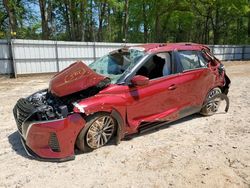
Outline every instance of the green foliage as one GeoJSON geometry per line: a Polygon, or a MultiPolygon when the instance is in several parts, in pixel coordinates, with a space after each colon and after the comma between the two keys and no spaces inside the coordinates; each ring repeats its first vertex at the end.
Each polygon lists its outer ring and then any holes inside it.
{"type": "Polygon", "coordinates": [[[147,0],[128,0],[128,9],[126,9],[125,0],[46,0],[45,13],[49,13],[50,19],[46,20],[42,19],[39,6],[39,0],[0,0],[0,38],[8,38],[10,31],[14,29],[16,33],[16,38],[37,39],[41,39],[44,35],[43,30],[47,28],[48,36],[44,37],[55,40],[92,41],[115,42],[122,42],[125,36],[127,42],[193,42],[211,44],[250,44],[250,4],[249,0],[147,0]],[[15,14],[13,20],[16,21],[16,27],[10,24],[10,11],[15,14]],[[128,14],[128,22],[124,19],[128,14]],[[8,8],[3,2],[8,2],[8,8]]]}

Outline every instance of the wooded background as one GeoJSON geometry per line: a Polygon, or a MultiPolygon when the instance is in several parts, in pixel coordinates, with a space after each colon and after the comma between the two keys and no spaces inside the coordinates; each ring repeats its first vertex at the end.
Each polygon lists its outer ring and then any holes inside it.
{"type": "Polygon", "coordinates": [[[208,44],[250,44],[250,0],[0,0],[0,38],[5,39],[9,38],[54,40],[75,41],[123,42],[123,41],[136,43],[161,42],[192,42],[208,44]]]}

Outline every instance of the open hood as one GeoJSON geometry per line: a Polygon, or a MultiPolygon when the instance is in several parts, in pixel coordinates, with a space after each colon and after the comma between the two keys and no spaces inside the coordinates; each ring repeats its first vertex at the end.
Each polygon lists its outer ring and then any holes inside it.
{"type": "Polygon", "coordinates": [[[76,62],[71,65],[65,69],[55,75],[51,80],[49,86],[49,91],[53,94],[60,97],[68,95],[88,88],[96,85],[106,78],[107,77],[98,74],[89,68],[88,66],[81,62],[76,62]]]}

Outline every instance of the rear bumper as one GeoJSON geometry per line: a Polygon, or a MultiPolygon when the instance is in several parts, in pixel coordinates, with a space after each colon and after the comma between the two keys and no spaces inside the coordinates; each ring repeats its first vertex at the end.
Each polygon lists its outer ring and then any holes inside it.
{"type": "Polygon", "coordinates": [[[67,118],[57,120],[49,121],[38,122],[26,123],[23,126],[23,130],[27,131],[18,132],[21,134],[21,140],[24,147],[28,155],[36,159],[46,161],[59,162],[64,161],[71,160],[75,158],[74,149],[76,139],[80,131],[85,125],[85,120],[78,114],[69,115],[67,118]]]}

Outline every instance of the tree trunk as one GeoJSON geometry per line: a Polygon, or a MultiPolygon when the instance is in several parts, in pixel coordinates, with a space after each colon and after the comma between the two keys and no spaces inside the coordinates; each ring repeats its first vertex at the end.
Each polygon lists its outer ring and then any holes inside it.
{"type": "Polygon", "coordinates": [[[248,14],[248,31],[249,43],[250,41],[250,11],[248,14]]]}
{"type": "Polygon", "coordinates": [[[148,41],[148,26],[147,13],[146,6],[147,6],[144,0],[143,2],[143,16],[144,22],[143,20],[144,35],[144,43],[147,43],[148,41]]]}
{"type": "Polygon", "coordinates": [[[71,28],[70,25],[69,11],[68,4],[69,4],[67,0],[64,0],[64,7],[63,11],[64,17],[66,28],[66,32],[69,39],[72,40],[71,28]]]}
{"type": "Polygon", "coordinates": [[[101,2],[99,6],[99,20],[98,35],[98,41],[100,41],[100,43],[103,39],[103,23],[105,15],[106,7],[107,6],[106,1],[102,2],[101,2]]]}
{"type": "Polygon", "coordinates": [[[112,40],[111,26],[111,18],[110,20],[111,14],[111,10],[109,6],[108,7],[108,15],[107,20],[108,24],[107,22],[108,26],[108,41],[111,42],[112,40]]]}
{"type": "Polygon", "coordinates": [[[69,18],[70,22],[70,25],[72,33],[71,32],[72,36],[72,40],[75,41],[76,41],[76,29],[75,20],[76,14],[75,16],[75,12],[74,8],[75,10],[75,5],[74,1],[70,0],[69,1],[69,10],[70,20],[69,18]]]}
{"type": "Polygon", "coordinates": [[[7,0],[3,0],[3,3],[6,10],[9,18],[10,32],[12,33],[17,31],[17,20],[15,10],[13,6],[11,6],[10,2],[7,0]]]}
{"type": "Polygon", "coordinates": [[[204,44],[208,44],[209,42],[209,23],[210,11],[211,13],[210,7],[209,7],[206,12],[205,23],[204,34],[205,32],[205,37],[204,40],[205,38],[204,42],[203,40],[204,44]]]}
{"type": "Polygon", "coordinates": [[[125,13],[124,22],[124,37],[126,43],[128,39],[127,40],[128,36],[128,27],[129,13],[129,0],[125,0],[124,13],[125,13]]]}
{"type": "Polygon", "coordinates": [[[50,32],[48,24],[49,20],[49,14],[50,14],[52,13],[48,11],[52,11],[47,8],[49,7],[47,7],[49,2],[45,0],[39,0],[40,11],[42,23],[42,39],[45,40],[49,39],[50,35],[50,32]]]}
{"type": "Polygon", "coordinates": [[[158,13],[156,11],[155,20],[155,42],[159,42],[160,40],[160,17],[158,13]]]}
{"type": "Polygon", "coordinates": [[[89,30],[90,31],[89,35],[90,41],[95,41],[94,25],[93,16],[93,0],[90,0],[90,16],[89,14],[90,18],[89,17],[90,21],[90,25],[89,30]]]}
{"type": "Polygon", "coordinates": [[[213,42],[214,45],[219,43],[220,36],[219,25],[219,9],[220,8],[216,7],[215,14],[215,18],[214,22],[212,18],[211,22],[212,20],[213,33],[214,37],[213,42]]]}
{"type": "MultiPolygon", "coordinates": [[[[248,42],[250,42],[250,10],[248,13],[248,42]]],[[[250,0],[248,0],[249,5],[250,4],[250,0]]]]}
{"type": "Polygon", "coordinates": [[[86,9],[86,4],[87,4],[86,0],[85,0],[81,2],[80,7],[80,33],[81,41],[85,41],[85,24],[86,22],[84,14],[86,9]]]}

